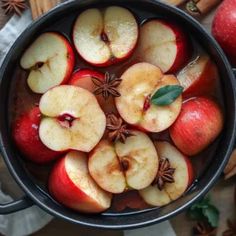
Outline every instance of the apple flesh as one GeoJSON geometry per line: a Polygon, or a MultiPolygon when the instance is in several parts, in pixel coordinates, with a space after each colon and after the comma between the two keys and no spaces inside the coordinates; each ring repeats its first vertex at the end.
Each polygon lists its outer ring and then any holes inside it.
{"type": "Polygon", "coordinates": [[[92,153],[89,156],[88,166],[90,174],[100,187],[105,190],[112,193],[122,193],[126,188],[126,181],[125,176],[123,172],[113,144],[105,140],[102,140],[95,148],[92,153]]]}
{"type": "Polygon", "coordinates": [[[189,59],[191,55],[191,44],[186,34],[181,27],[173,23],[169,23],[168,21],[158,20],[154,20],[148,21],[143,24],[140,29],[140,37],[138,49],[139,49],[139,55],[141,60],[152,64],[159,67],[164,72],[175,72],[179,70],[189,59]]]}
{"type": "Polygon", "coordinates": [[[109,143],[106,141],[101,141],[98,145],[93,151],[89,158],[89,170],[91,175],[100,187],[109,192],[116,193],[122,193],[127,188],[136,189],[138,190],[146,187],[151,184],[155,177],[157,172],[158,166],[158,156],[154,146],[150,138],[146,134],[139,131],[133,131],[134,135],[127,138],[125,143],[117,142],[114,144],[109,143]]]}
{"type": "Polygon", "coordinates": [[[218,70],[215,64],[208,56],[204,55],[202,55],[189,64],[185,67],[178,73],[177,77],[181,85],[184,89],[183,95],[186,99],[186,97],[190,97],[209,94],[214,94],[216,90],[217,83],[219,78],[218,70]]]}
{"type": "Polygon", "coordinates": [[[33,92],[41,94],[46,92],[49,89],[55,86],[66,83],[70,77],[73,70],[74,64],[74,55],[73,50],[70,44],[67,39],[63,36],[57,33],[52,32],[48,32],[40,35],[29,47],[24,53],[20,61],[20,64],[22,68],[30,71],[27,80],[28,85],[33,92]]]}
{"type": "MultiPolygon", "coordinates": [[[[73,73],[71,78],[68,83],[70,85],[72,85],[80,87],[86,89],[91,92],[92,92],[92,94],[96,87],[92,81],[92,77],[97,78],[101,80],[103,80],[105,79],[105,75],[102,73],[94,70],[88,69],[82,69],[73,73]]],[[[96,95],[98,102],[102,109],[105,113],[115,113],[116,115],[117,111],[115,105],[114,98],[110,96],[109,98],[105,100],[102,95],[96,95]]]]}
{"type": "Polygon", "coordinates": [[[161,206],[165,205],[178,198],[184,193],[192,181],[193,171],[191,164],[187,157],[186,157],[172,145],[170,143],[163,141],[165,142],[155,142],[156,149],[160,158],[168,158],[169,161],[172,168],[176,168],[173,176],[174,178],[174,183],[165,183],[165,184],[162,190],[159,190],[157,186],[151,185],[146,188],[139,191],[139,193],[146,203],[155,206],[161,206]]]}
{"type": "Polygon", "coordinates": [[[60,156],[61,152],[56,152],[46,147],[41,141],[39,137],[39,127],[41,119],[41,115],[40,111],[38,107],[34,107],[28,112],[27,112],[19,117],[15,122],[13,128],[13,138],[15,142],[16,145],[25,158],[33,162],[41,164],[45,164],[46,163],[54,160],[60,156]]]}
{"type": "Polygon", "coordinates": [[[198,97],[185,101],[183,104],[181,112],[179,116],[175,122],[170,128],[170,135],[173,141],[179,150],[185,154],[190,156],[198,154],[214,141],[220,133],[223,127],[223,115],[221,110],[217,103],[210,99],[202,97],[198,97]]]}
{"type": "Polygon", "coordinates": [[[72,209],[87,213],[98,213],[104,211],[110,207],[111,203],[112,195],[106,192],[99,187],[94,181],[89,174],[87,164],[87,158],[86,154],[76,151],[71,151],[58,161],[52,170],[49,179],[48,186],[50,194],[59,202],[64,205],[72,209]]]}
{"type": "Polygon", "coordinates": [[[116,6],[111,6],[104,9],[104,11],[95,8],[86,10],[79,15],[75,23],[73,31],[73,38],[75,46],[77,50],[81,57],[89,63],[98,66],[107,66],[115,63],[125,59],[129,57],[135,48],[138,37],[138,26],[136,21],[132,13],[128,10],[124,8],[116,6]]]}
{"type": "Polygon", "coordinates": [[[94,95],[88,91],[82,88],[70,85],[61,85],[48,90],[41,98],[39,106],[41,112],[44,116],[41,121],[39,131],[40,138],[45,145],[49,148],[56,151],[77,150],[87,152],[91,151],[101,139],[105,130],[106,122],[106,118],[97,101],[94,95]]]}
{"type": "Polygon", "coordinates": [[[212,25],[212,33],[215,38],[218,42],[224,51],[228,56],[232,63],[236,66],[236,36],[235,38],[236,32],[236,16],[235,18],[236,10],[236,0],[224,0],[218,8],[214,17],[212,25]]]}
{"type": "Polygon", "coordinates": [[[179,81],[177,79],[174,75],[164,75],[159,68],[151,64],[147,63],[137,63],[128,68],[121,76],[122,81],[118,87],[118,90],[121,95],[120,97],[115,98],[116,106],[119,113],[124,120],[128,123],[144,130],[152,132],[160,132],[168,128],[175,120],[180,112],[182,104],[182,96],[180,95],[174,102],[169,105],[165,106],[152,105],[149,98],[160,88],[167,85],[179,85],[179,81]]]}

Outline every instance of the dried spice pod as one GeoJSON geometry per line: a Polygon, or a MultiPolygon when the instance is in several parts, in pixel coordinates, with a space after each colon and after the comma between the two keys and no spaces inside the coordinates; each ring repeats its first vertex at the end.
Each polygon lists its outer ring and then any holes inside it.
{"type": "Polygon", "coordinates": [[[191,0],[186,3],[186,9],[188,12],[189,13],[194,16],[199,16],[203,15],[207,13],[211,10],[218,4],[223,0],[191,0]]]}
{"type": "Polygon", "coordinates": [[[24,11],[27,7],[26,1],[24,0],[1,0],[2,4],[2,8],[7,16],[7,14],[16,13],[17,15],[21,15],[22,11],[24,11]]]}
{"type": "Polygon", "coordinates": [[[152,184],[153,185],[157,185],[158,189],[161,191],[164,187],[165,183],[174,183],[175,181],[173,176],[175,171],[175,168],[172,168],[171,166],[168,158],[162,158],[160,161],[159,165],[159,169],[157,175],[152,184]]]}
{"type": "Polygon", "coordinates": [[[105,79],[101,79],[93,77],[92,76],[92,81],[96,87],[96,89],[92,92],[96,95],[97,95],[101,94],[106,101],[109,97],[109,96],[118,97],[120,96],[120,94],[117,89],[117,88],[121,82],[121,80],[120,78],[116,78],[114,74],[112,75],[107,72],[105,74],[105,79]]]}
{"type": "Polygon", "coordinates": [[[125,143],[126,138],[131,136],[134,135],[131,130],[130,131],[127,127],[127,124],[124,123],[121,117],[117,117],[115,114],[111,113],[107,115],[107,123],[106,127],[108,131],[108,137],[110,141],[114,142],[119,141],[123,143],[125,143]]]}

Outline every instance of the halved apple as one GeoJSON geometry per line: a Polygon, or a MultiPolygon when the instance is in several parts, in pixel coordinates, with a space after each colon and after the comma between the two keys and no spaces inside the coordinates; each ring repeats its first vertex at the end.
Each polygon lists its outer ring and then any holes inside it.
{"type": "Polygon", "coordinates": [[[165,205],[178,198],[182,195],[190,184],[192,180],[193,173],[192,172],[193,170],[191,166],[191,162],[181,152],[177,150],[174,146],[167,142],[155,142],[156,149],[160,158],[168,158],[170,163],[171,167],[175,169],[174,176],[173,174],[174,179],[174,183],[165,183],[163,190],[159,190],[157,186],[153,185],[139,191],[140,194],[144,201],[149,204],[155,206],[161,206],[165,205]]]}
{"type": "Polygon", "coordinates": [[[182,103],[182,96],[180,95],[174,102],[169,105],[165,106],[159,106],[151,104],[150,98],[158,89],[167,85],[179,85],[179,81],[177,79],[174,75],[163,75],[160,69],[152,64],[146,63],[137,63],[128,68],[121,76],[122,81],[118,87],[118,90],[121,95],[120,97],[115,98],[116,106],[119,113],[122,118],[128,123],[150,132],[159,132],[164,130],[168,128],[175,120],[180,112],[182,103]]]}
{"type": "Polygon", "coordinates": [[[74,64],[74,55],[73,50],[70,44],[67,39],[63,36],[57,33],[52,32],[48,32],[40,35],[30,46],[24,53],[20,61],[20,65],[25,69],[30,70],[27,80],[28,85],[33,92],[43,94],[49,89],[55,86],[66,83],[70,76],[73,70],[74,64]]]}
{"type": "Polygon", "coordinates": [[[106,66],[113,64],[126,58],[132,53],[135,47],[138,37],[138,26],[136,21],[132,13],[128,10],[124,8],[116,6],[110,6],[103,10],[94,8],[86,10],[79,15],[75,23],[73,31],[73,38],[76,49],[83,59],[92,64],[96,66],[106,66]]]}
{"type": "Polygon", "coordinates": [[[100,140],[105,130],[106,122],[106,118],[97,101],[94,95],[88,91],[82,88],[70,85],[61,85],[48,90],[41,98],[39,106],[41,112],[44,116],[41,121],[39,129],[39,136],[43,143],[49,148],[56,151],[70,150],[70,149],[88,152],[92,150],[100,140]]]}
{"type": "MultiPolygon", "coordinates": [[[[91,92],[95,92],[93,91],[97,88],[96,87],[92,81],[92,78],[97,78],[101,80],[105,80],[105,75],[102,73],[94,70],[88,69],[80,69],[72,74],[72,76],[68,83],[68,84],[78,86],[82,88],[86,89],[91,92]]],[[[116,107],[115,105],[114,98],[110,96],[109,98],[105,100],[102,96],[103,95],[96,95],[98,102],[102,109],[105,113],[117,113],[116,107]]]]}
{"type": "Polygon", "coordinates": [[[186,97],[190,97],[202,95],[206,95],[213,94],[216,92],[216,88],[219,77],[218,71],[216,66],[214,62],[206,55],[201,55],[203,56],[198,57],[192,62],[190,63],[185,67],[178,73],[177,77],[184,89],[183,96],[186,97]]]}
{"type": "Polygon", "coordinates": [[[99,186],[105,190],[114,193],[121,193],[127,188],[137,189],[141,189],[146,187],[151,184],[155,177],[157,173],[158,165],[158,156],[154,146],[150,138],[146,134],[139,131],[131,131],[134,135],[127,138],[125,143],[117,142],[113,144],[106,141],[101,141],[98,145],[93,151],[90,155],[88,164],[90,173],[99,186]]]}
{"type": "Polygon", "coordinates": [[[191,44],[186,34],[181,27],[172,22],[172,23],[162,20],[155,19],[146,22],[141,26],[140,31],[139,50],[140,60],[144,61],[160,67],[163,72],[175,72],[181,68],[189,60],[191,53],[191,44]]]}
{"type": "Polygon", "coordinates": [[[64,205],[72,209],[80,211],[87,213],[96,213],[104,211],[110,207],[111,203],[112,195],[106,192],[99,187],[94,181],[89,174],[87,164],[87,158],[86,154],[76,151],[71,151],[58,161],[54,167],[50,175],[48,185],[49,191],[54,198],[59,202],[64,205]]]}

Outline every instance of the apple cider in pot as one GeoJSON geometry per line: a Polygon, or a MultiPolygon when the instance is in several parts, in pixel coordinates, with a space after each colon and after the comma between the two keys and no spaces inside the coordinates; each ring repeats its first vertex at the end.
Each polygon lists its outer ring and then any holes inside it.
{"type": "Polygon", "coordinates": [[[64,206],[85,213],[97,213],[106,212],[114,214],[132,212],[166,205],[179,198],[191,188],[211,162],[224,123],[220,91],[218,70],[213,60],[185,30],[171,19],[160,18],[147,13],[140,15],[138,8],[132,11],[122,6],[108,6],[103,8],[91,8],[65,17],[38,34],[24,52],[14,75],[16,79],[11,88],[11,98],[10,115],[12,127],[12,137],[18,149],[20,157],[29,177],[33,179],[43,191],[64,206]]]}

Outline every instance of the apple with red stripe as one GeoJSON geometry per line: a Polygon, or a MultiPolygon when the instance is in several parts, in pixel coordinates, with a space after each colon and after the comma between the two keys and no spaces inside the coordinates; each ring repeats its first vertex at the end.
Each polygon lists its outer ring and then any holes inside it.
{"type": "Polygon", "coordinates": [[[102,137],[104,133],[106,125],[106,118],[97,101],[96,97],[89,91],[79,87],[70,85],[60,85],[49,90],[40,98],[39,108],[43,116],[39,128],[39,136],[43,143],[49,148],[55,151],[60,151],[75,150],[87,152],[91,151],[95,147],[102,137]]]}
{"type": "Polygon", "coordinates": [[[28,85],[33,92],[41,94],[46,92],[49,89],[55,86],[66,83],[70,77],[74,67],[74,61],[75,61],[73,49],[68,41],[65,37],[58,33],[52,32],[48,32],[40,35],[29,47],[24,53],[20,61],[20,64],[23,69],[29,70],[29,74],[27,80],[28,85]]]}
{"type": "Polygon", "coordinates": [[[14,123],[12,135],[16,145],[25,158],[33,162],[40,163],[38,164],[43,164],[54,160],[59,157],[62,153],[51,150],[42,143],[39,136],[39,127],[41,119],[41,115],[40,111],[38,107],[35,107],[20,116],[14,123]]]}
{"type": "Polygon", "coordinates": [[[139,56],[141,60],[152,64],[159,67],[163,72],[176,72],[187,63],[191,56],[192,47],[191,42],[187,36],[186,32],[178,25],[172,22],[156,19],[145,22],[140,29],[140,38],[138,47],[139,51],[139,56]]]}
{"type": "Polygon", "coordinates": [[[144,133],[132,130],[132,136],[127,137],[124,143],[120,141],[115,142],[114,144],[106,140],[102,140],[89,155],[88,167],[91,175],[98,185],[105,190],[112,193],[121,193],[129,188],[138,190],[146,187],[151,184],[157,174],[158,164],[158,155],[151,139],[144,133]]]}
{"type": "Polygon", "coordinates": [[[190,97],[202,95],[213,95],[216,91],[216,89],[219,78],[218,70],[214,62],[206,55],[200,55],[202,56],[198,56],[195,60],[191,62],[178,73],[177,77],[181,85],[184,89],[183,94],[184,97],[190,97]]]}
{"type": "MultiPolygon", "coordinates": [[[[104,80],[105,82],[105,76],[110,76],[110,74],[104,75],[106,74],[101,73],[101,72],[90,69],[80,69],[72,74],[72,76],[68,83],[68,84],[78,86],[82,88],[86,89],[91,92],[94,93],[94,92],[97,87],[95,83],[92,81],[95,79],[97,79],[103,82],[104,80]]],[[[103,99],[105,98],[101,95],[99,93],[96,97],[100,106],[105,113],[117,113],[116,106],[115,108],[114,98],[111,96],[110,95],[107,99],[103,99]]]]}
{"type": "Polygon", "coordinates": [[[167,204],[179,198],[186,190],[191,184],[193,180],[193,170],[192,165],[188,158],[185,156],[171,144],[167,142],[154,142],[157,152],[160,158],[160,162],[159,169],[157,174],[156,179],[152,184],[146,188],[139,191],[140,195],[146,203],[155,206],[162,206],[167,204]]]}
{"type": "Polygon", "coordinates": [[[147,63],[137,63],[128,68],[121,76],[122,81],[121,82],[117,89],[120,94],[120,97],[116,97],[115,101],[117,109],[121,117],[128,123],[142,130],[153,132],[160,132],[170,127],[177,117],[180,112],[182,104],[182,97],[180,92],[173,101],[167,104],[163,105],[158,105],[154,104],[153,99],[157,91],[164,88],[172,88],[179,87],[179,82],[174,75],[164,75],[161,70],[157,67],[151,64],[147,63]]]}
{"type": "Polygon", "coordinates": [[[49,191],[52,196],[59,202],[64,205],[72,209],[87,213],[98,213],[104,211],[110,207],[111,203],[112,195],[106,192],[99,187],[91,177],[88,171],[87,162],[87,158],[86,154],[81,152],[76,151],[72,151],[68,153],[56,163],[50,174],[48,185],[49,191]]]}
{"type": "Polygon", "coordinates": [[[83,11],[78,17],[74,25],[73,32],[73,38],[74,44],[77,50],[81,57],[89,63],[95,66],[107,66],[118,62],[124,60],[130,56],[134,50],[138,39],[138,26],[135,18],[129,10],[122,7],[116,6],[111,6],[104,9],[100,9],[94,8],[83,11]]]}
{"type": "Polygon", "coordinates": [[[187,100],[183,104],[182,109],[180,114],[174,124],[169,128],[171,138],[179,150],[185,154],[190,156],[195,155],[201,152],[215,140],[222,130],[223,126],[223,114],[218,104],[214,101],[208,98],[202,97],[198,97],[187,100]]]}

